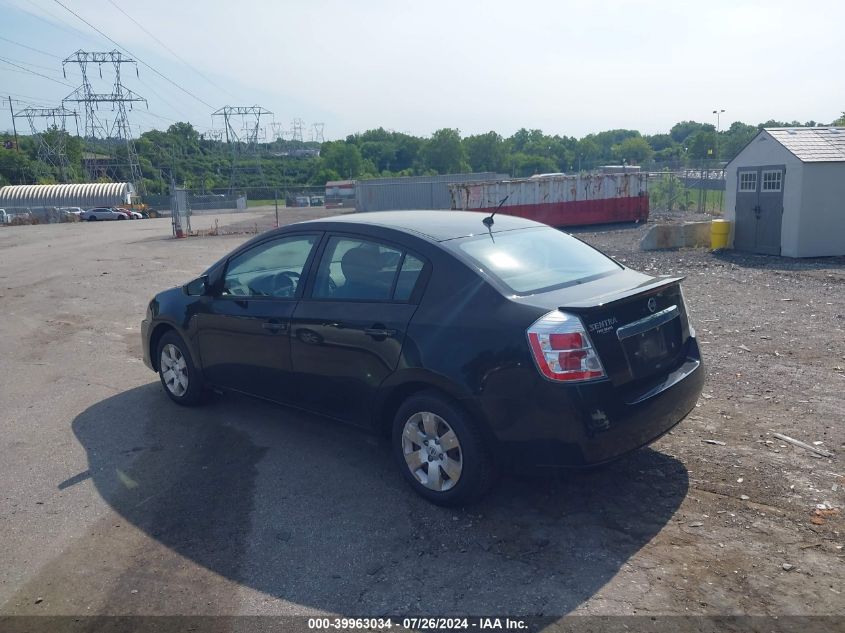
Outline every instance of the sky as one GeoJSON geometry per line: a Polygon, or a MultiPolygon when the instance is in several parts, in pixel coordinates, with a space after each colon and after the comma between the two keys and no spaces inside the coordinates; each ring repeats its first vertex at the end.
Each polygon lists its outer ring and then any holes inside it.
{"type": "MultiPolygon", "coordinates": [[[[260,105],[274,114],[261,120],[288,131],[294,118],[304,119],[306,141],[314,123],[323,123],[326,140],[378,127],[425,136],[442,127],[458,128],[465,135],[494,130],[507,137],[521,127],[577,137],[611,128],[635,128],[646,134],[664,132],[681,119],[717,123],[713,110],[725,110],[718,121],[723,129],[736,120],[755,124],[769,119],[830,122],[845,110],[845,50],[841,37],[842,8],[838,1],[606,1],[595,2],[490,0],[485,2],[377,0],[228,1],[211,0],[0,0],[0,98],[12,97],[15,112],[30,105],[56,106],[82,82],[78,66],[61,62],[76,51],[107,51],[118,48],[94,26],[139,61],[137,74],[127,66],[122,71],[123,84],[149,101],[129,112],[133,132],[165,128],[175,121],[190,121],[201,133],[223,125],[210,114],[219,107],[260,105]],[[87,25],[66,9],[74,11],[93,26],[87,25]]],[[[110,67],[88,69],[95,91],[109,93],[114,77],[110,67]]],[[[0,129],[12,129],[8,100],[0,110],[0,129]]],[[[18,119],[19,130],[28,134],[28,123],[18,119]]]]}

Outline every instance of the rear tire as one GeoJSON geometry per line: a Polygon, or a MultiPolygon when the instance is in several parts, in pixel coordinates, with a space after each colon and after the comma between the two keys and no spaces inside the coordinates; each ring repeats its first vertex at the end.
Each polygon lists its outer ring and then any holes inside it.
{"type": "Polygon", "coordinates": [[[426,500],[440,506],[454,506],[472,503],[480,499],[495,482],[496,470],[493,456],[474,420],[455,403],[431,390],[410,396],[398,410],[393,421],[392,449],[403,476],[413,489],[426,500]]]}
{"type": "Polygon", "coordinates": [[[176,403],[185,406],[196,406],[204,401],[206,394],[203,382],[194,364],[189,349],[181,337],[174,331],[169,331],[162,336],[159,342],[157,352],[158,366],[160,379],[166,393],[176,403]]]}

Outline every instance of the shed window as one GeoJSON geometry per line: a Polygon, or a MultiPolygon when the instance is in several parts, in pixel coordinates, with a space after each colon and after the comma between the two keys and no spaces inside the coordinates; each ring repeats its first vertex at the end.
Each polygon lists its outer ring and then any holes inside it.
{"type": "Polygon", "coordinates": [[[769,171],[763,171],[762,176],[762,191],[773,192],[779,192],[782,188],[782,178],[783,172],[779,170],[773,170],[769,171]]]}
{"type": "Polygon", "coordinates": [[[739,175],[740,180],[739,185],[739,192],[756,192],[757,188],[757,172],[741,172],[739,175]]]}

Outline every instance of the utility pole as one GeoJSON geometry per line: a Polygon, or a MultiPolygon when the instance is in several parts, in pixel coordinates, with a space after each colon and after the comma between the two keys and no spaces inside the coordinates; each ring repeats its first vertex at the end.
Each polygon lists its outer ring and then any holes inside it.
{"type": "Polygon", "coordinates": [[[15,116],[13,111],[12,104],[11,96],[9,95],[8,97],[10,113],[12,117],[13,130],[14,134],[16,152],[20,153],[19,152],[18,137],[15,122],[15,116]]]}
{"type": "Polygon", "coordinates": [[[138,73],[136,61],[123,55],[120,51],[114,50],[107,52],[88,52],[79,50],[62,62],[63,72],[67,63],[79,65],[82,76],[82,85],[63,99],[63,103],[81,103],[84,109],[84,137],[89,145],[89,155],[83,159],[87,177],[92,181],[101,176],[118,179],[124,175],[118,170],[125,169],[136,191],[143,194],[143,178],[134,145],[127,110],[132,108],[134,103],[143,103],[148,106],[148,101],[121,83],[121,67],[125,64],[135,65],[136,77],[138,73]],[[111,93],[96,93],[88,75],[88,66],[96,63],[102,79],[102,64],[111,64],[115,77],[111,93]],[[120,144],[125,146],[126,158],[125,162],[113,156],[104,161],[97,157],[97,150],[101,145],[111,146],[111,152],[120,144]],[[100,103],[111,104],[114,116],[108,119],[98,113],[100,103]]]}

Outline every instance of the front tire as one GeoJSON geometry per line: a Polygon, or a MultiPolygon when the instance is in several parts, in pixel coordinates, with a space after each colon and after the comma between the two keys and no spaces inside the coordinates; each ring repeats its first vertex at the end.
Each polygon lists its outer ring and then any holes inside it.
{"type": "Polygon", "coordinates": [[[163,387],[168,396],[176,403],[185,406],[196,406],[204,400],[205,392],[202,380],[195,366],[187,346],[181,337],[173,330],[163,335],[159,342],[157,352],[159,376],[163,387]]]}
{"type": "Polygon", "coordinates": [[[495,465],[491,452],[474,420],[456,404],[435,392],[424,392],[409,397],[398,410],[393,423],[392,448],[400,469],[405,479],[418,494],[436,505],[455,506],[475,502],[487,492],[495,481],[495,465]]]}

